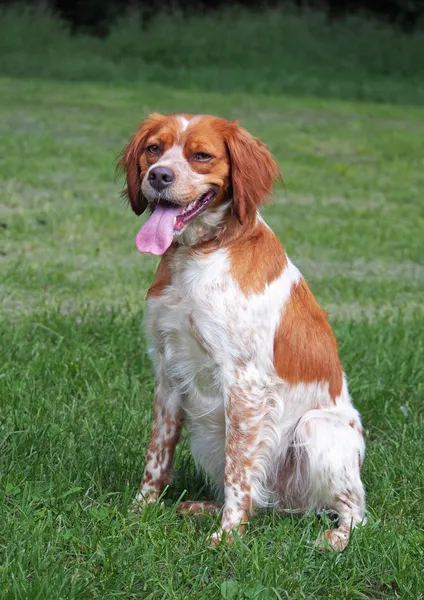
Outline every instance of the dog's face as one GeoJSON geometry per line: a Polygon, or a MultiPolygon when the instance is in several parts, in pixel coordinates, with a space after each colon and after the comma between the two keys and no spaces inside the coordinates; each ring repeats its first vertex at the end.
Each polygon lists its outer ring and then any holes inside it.
{"type": "Polygon", "coordinates": [[[184,116],[172,116],[158,119],[157,125],[150,128],[139,159],[142,194],[152,208],[161,201],[182,207],[182,211],[177,215],[174,227],[176,232],[180,232],[216,199],[222,202],[229,187],[230,162],[224,139],[213,125],[213,120],[205,117],[190,119],[184,116]]]}
{"type": "Polygon", "coordinates": [[[241,223],[247,222],[258,206],[270,192],[275,178],[278,174],[277,166],[265,145],[234,122],[211,116],[169,115],[152,114],[144,121],[126,149],[121,162],[127,174],[127,195],[134,211],[140,215],[148,206],[153,214],[137,236],[137,246],[140,251],[163,254],[175,237],[185,233],[185,238],[195,241],[208,230],[214,229],[227,215],[235,214],[241,223]],[[189,229],[194,233],[188,236],[189,229]]]}

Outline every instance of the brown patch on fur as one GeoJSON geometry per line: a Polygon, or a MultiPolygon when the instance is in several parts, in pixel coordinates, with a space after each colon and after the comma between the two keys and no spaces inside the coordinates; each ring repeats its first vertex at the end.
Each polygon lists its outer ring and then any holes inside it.
{"type": "MultiPolygon", "coordinates": [[[[139,154],[139,163],[141,171],[143,177],[149,167],[158,161],[164,153],[177,143],[181,143],[180,125],[178,119],[173,116],[164,116],[160,115],[161,118],[150,127],[147,136],[139,154]],[[148,153],[147,148],[151,145],[157,145],[161,150],[155,154],[148,153]]],[[[147,119],[147,123],[151,120],[151,116],[147,119]]],[[[144,123],[142,127],[147,127],[144,123]]]]}
{"type": "Polygon", "coordinates": [[[228,124],[225,136],[231,163],[231,178],[234,213],[240,222],[244,223],[250,218],[255,215],[257,207],[264,202],[271,192],[274,180],[281,177],[278,167],[267,146],[260,140],[252,135],[245,129],[239,126],[236,121],[228,124]]]}
{"type": "Polygon", "coordinates": [[[151,483],[153,481],[153,477],[150,471],[146,470],[144,477],[144,483],[151,483]]]}
{"type": "Polygon", "coordinates": [[[183,153],[190,166],[195,172],[212,176],[210,182],[213,183],[213,178],[216,178],[216,183],[221,187],[225,184],[230,172],[230,162],[225,141],[225,131],[227,126],[230,125],[227,121],[216,117],[206,116],[201,116],[192,123],[189,123],[187,128],[184,133],[184,146],[183,153]],[[198,161],[193,156],[198,152],[204,152],[210,155],[212,158],[206,161],[198,161]]]}
{"type": "Polygon", "coordinates": [[[287,257],[281,244],[271,230],[260,222],[249,234],[241,237],[229,246],[228,253],[230,264],[230,273],[243,292],[247,296],[253,293],[261,293],[267,285],[276,279],[287,265],[287,257]]]}
{"type": "Polygon", "coordinates": [[[343,380],[342,371],[337,350],[337,344],[326,314],[319,306],[305,281],[301,280],[293,289],[274,340],[274,364],[278,375],[290,384],[307,383],[318,381],[328,382],[331,399],[335,402],[336,398],[341,394],[343,380]]]}
{"type": "Polygon", "coordinates": [[[128,199],[134,212],[138,215],[142,214],[146,209],[148,204],[141,191],[141,180],[143,176],[142,169],[140,165],[140,157],[143,152],[146,141],[150,133],[156,129],[163,121],[165,117],[157,113],[153,113],[141,124],[131,140],[124,150],[121,158],[118,164],[126,173],[126,187],[123,193],[128,199]]]}

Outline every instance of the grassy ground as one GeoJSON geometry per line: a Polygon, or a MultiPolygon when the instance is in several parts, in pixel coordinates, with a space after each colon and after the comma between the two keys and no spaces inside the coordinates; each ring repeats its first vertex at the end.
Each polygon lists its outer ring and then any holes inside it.
{"type": "Polygon", "coordinates": [[[423,166],[424,108],[371,104],[288,95],[202,93],[150,83],[65,82],[38,79],[34,78],[0,78],[0,122],[2,145],[0,168],[1,281],[0,466],[0,599],[108,598],[245,598],[268,599],[423,598],[424,520],[423,436],[424,350],[423,340],[424,244],[423,166]],[[114,180],[115,159],[139,120],[150,110],[209,112],[237,119],[267,142],[283,167],[286,189],[277,186],[272,205],[263,212],[332,319],[355,402],[363,415],[368,450],[364,470],[369,510],[369,525],[357,531],[344,555],[320,554],[314,545],[327,519],[262,514],[253,517],[247,536],[232,547],[213,549],[204,544],[207,534],[217,526],[213,517],[202,522],[177,518],[174,509],[178,497],[206,498],[211,495],[201,476],[195,473],[185,440],[179,448],[173,485],[166,495],[165,508],[152,507],[139,518],[127,510],[139,482],[150,423],[153,381],[141,327],[145,294],[157,261],[137,254],[133,241],[141,222],[118,200],[122,181],[114,180]]]}

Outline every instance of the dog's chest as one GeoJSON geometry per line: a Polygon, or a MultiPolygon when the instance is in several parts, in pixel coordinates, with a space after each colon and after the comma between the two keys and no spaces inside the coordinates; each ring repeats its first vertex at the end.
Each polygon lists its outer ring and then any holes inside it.
{"type": "Polygon", "coordinates": [[[223,361],[222,348],[225,343],[222,324],[218,321],[216,312],[209,307],[216,306],[216,298],[207,273],[205,278],[187,277],[177,278],[175,283],[168,285],[165,292],[159,297],[149,300],[147,304],[147,329],[151,340],[156,372],[158,376],[165,379],[173,391],[177,391],[181,396],[182,406],[185,412],[185,422],[189,431],[191,449],[196,461],[217,481],[223,480],[225,437],[225,421],[222,365],[223,361]]]}
{"type": "Polygon", "coordinates": [[[165,294],[148,305],[148,329],[154,346],[154,350],[161,370],[175,387],[188,398],[214,396],[220,392],[218,383],[219,379],[219,370],[217,358],[210,350],[205,343],[201,334],[202,328],[210,326],[208,318],[202,314],[198,306],[198,298],[195,299],[177,284],[169,286],[165,294]]]}

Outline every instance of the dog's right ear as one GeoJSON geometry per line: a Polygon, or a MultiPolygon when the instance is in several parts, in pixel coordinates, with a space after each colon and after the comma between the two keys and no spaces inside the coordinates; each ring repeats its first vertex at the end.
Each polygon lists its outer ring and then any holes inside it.
{"type": "Polygon", "coordinates": [[[246,219],[255,215],[258,208],[271,193],[274,181],[281,178],[278,166],[266,145],[260,140],[252,135],[235,121],[227,126],[226,142],[231,162],[231,174],[233,201],[233,210],[240,223],[244,223],[246,219]]]}
{"type": "Polygon", "coordinates": [[[131,140],[124,150],[118,164],[118,168],[122,168],[126,175],[126,186],[123,191],[123,195],[127,198],[133,210],[137,215],[141,215],[146,209],[148,203],[141,190],[141,181],[143,176],[140,165],[140,158],[144,150],[145,143],[153,128],[161,122],[164,117],[158,113],[153,113],[141,124],[131,140]]]}

